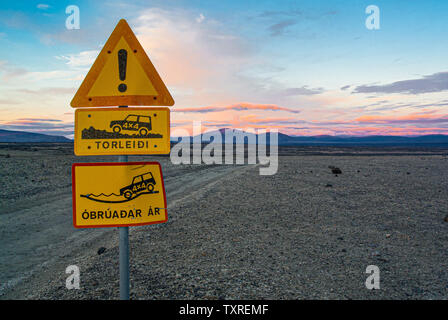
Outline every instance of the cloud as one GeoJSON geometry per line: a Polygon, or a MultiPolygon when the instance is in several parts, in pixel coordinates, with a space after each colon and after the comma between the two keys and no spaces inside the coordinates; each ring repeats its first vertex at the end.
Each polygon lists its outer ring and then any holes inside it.
{"type": "Polygon", "coordinates": [[[448,134],[448,128],[428,127],[421,128],[412,126],[406,127],[392,127],[388,126],[376,127],[369,127],[361,126],[357,127],[351,126],[340,126],[336,128],[330,128],[323,126],[293,126],[291,127],[286,127],[281,131],[287,134],[304,135],[302,136],[315,135],[338,135],[361,136],[377,135],[408,136],[436,134],[448,134]]]}
{"type": "MultiPolygon", "coordinates": [[[[192,12],[187,10],[175,9],[166,10],[157,8],[152,8],[148,10],[141,10],[138,16],[130,22],[139,40],[169,89],[176,98],[176,106],[184,107],[191,106],[215,106],[230,105],[240,101],[254,101],[254,96],[257,103],[266,104],[276,104],[293,107],[307,101],[299,98],[322,93],[322,88],[309,87],[300,82],[301,87],[281,82],[277,76],[283,69],[279,69],[277,64],[264,56],[261,49],[264,45],[253,41],[245,35],[232,32],[227,25],[208,16],[201,23],[197,23],[198,12],[192,12]]],[[[267,16],[261,24],[269,26],[276,23],[267,16]]]]}
{"type": "Polygon", "coordinates": [[[67,55],[69,56],[59,57],[55,57],[58,59],[67,60],[71,68],[65,67],[61,69],[57,69],[42,71],[31,71],[22,67],[14,65],[8,61],[0,61],[0,81],[2,81],[6,84],[11,85],[24,90],[30,90],[33,86],[33,84],[38,86],[51,84],[60,85],[64,83],[68,85],[72,85],[74,80],[75,81],[82,79],[87,72],[89,68],[79,68],[83,63],[79,62],[81,58],[76,59],[76,55],[67,55]]]}
{"type": "Polygon", "coordinates": [[[6,105],[19,104],[20,102],[16,100],[4,99],[0,99],[0,105],[6,105]]]}
{"type": "Polygon", "coordinates": [[[286,10],[288,11],[282,10],[276,10],[278,11],[272,10],[267,10],[269,11],[265,11],[258,15],[258,17],[265,18],[269,17],[267,18],[282,16],[297,16],[302,15],[302,11],[298,10],[286,10]]]}
{"type": "Polygon", "coordinates": [[[200,15],[196,18],[196,22],[199,23],[203,22],[205,18],[205,17],[201,12],[200,15]]]}
{"type": "MultiPolygon", "coordinates": [[[[218,119],[216,120],[212,119],[201,121],[200,124],[203,131],[207,129],[213,129],[215,130],[225,128],[229,128],[246,130],[251,129],[273,129],[275,128],[281,130],[291,126],[298,125],[304,121],[292,118],[280,118],[260,117],[253,115],[247,115],[245,116],[235,117],[231,119],[218,119]]],[[[195,120],[189,121],[171,121],[173,127],[185,129],[191,133],[193,125],[195,120]]]]}
{"type": "Polygon", "coordinates": [[[56,119],[48,119],[42,118],[44,119],[34,118],[20,118],[15,120],[7,121],[1,121],[3,126],[4,125],[25,126],[32,126],[39,127],[41,126],[47,128],[63,128],[73,126],[73,122],[68,124],[62,123],[62,120],[56,119]]]}
{"type": "Polygon", "coordinates": [[[34,30],[39,30],[39,25],[33,21],[31,17],[24,12],[20,11],[8,10],[0,10],[0,25],[3,25],[9,28],[30,30],[34,27],[34,30]]]}
{"type": "Polygon", "coordinates": [[[83,51],[79,53],[75,54],[71,54],[59,56],[56,56],[57,59],[65,61],[67,65],[73,68],[86,67],[91,66],[95,60],[99,53],[99,50],[93,50],[89,51],[83,51]]]}
{"type": "Polygon", "coordinates": [[[9,63],[8,61],[3,60],[1,61],[0,62],[0,72],[1,76],[0,80],[7,81],[8,81],[17,77],[20,77],[29,73],[28,72],[27,70],[21,67],[17,67],[9,63]]]}
{"type": "MultiPolygon", "coordinates": [[[[268,43],[256,40],[260,38],[230,27],[225,23],[214,19],[213,12],[205,13],[183,9],[168,9],[149,8],[134,11],[129,22],[143,46],[176,100],[176,107],[171,117],[177,127],[186,125],[178,120],[202,120],[209,126],[232,126],[246,124],[250,127],[276,127],[282,132],[294,134],[348,134],[368,132],[412,132],[429,132],[438,126],[441,131],[447,125],[443,110],[448,103],[441,99],[430,105],[437,97],[433,94],[431,100],[397,94],[392,93],[413,93],[423,91],[420,81],[433,83],[423,90],[438,90],[444,85],[432,86],[434,81],[443,82],[442,72],[417,79],[387,84],[394,80],[362,86],[338,84],[334,89],[321,88],[319,84],[298,80],[297,76],[285,77],[288,67],[283,60],[277,61],[265,53],[268,43]],[[366,95],[353,95],[357,90],[370,92],[375,99],[366,99],[366,95]],[[412,111],[423,111],[427,108],[439,110],[423,115],[412,114],[412,111]],[[378,98],[374,89],[392,94],[378,98]],[[300,119],[294,119],[300,113],[300,119]]],[[[0,92],[2,119],[12,119],[8,126],[20,126],[37,130],[72,130],[72,127],[60,128],[73,119],[73,115],[61,115],[66,110],[70,110],[68,103],[96,57],[98,40],[105,41],[104,34],[108,35],[112,26],[107,18],[92,26],[78,31],[50,30],[59,33],[49,38],[54,42],[70,41],[74,43],[73,37],[79,37],[79,43],[88,43],[81,52],[71,51],[56,53],[59,67],[52,68],[55,64],[49,64],[27,69],[0,61],[0,80],[4,80],[0,92]],[[8,107],[3,103],[16,98],[20,100],[18,105],[8,107]],[[56,121],[60,115],[63,121],[56,121]]],[[[316,17],[307,17],[307,13],[283,11],[267,11],[254,18],[264,35],[280,36],[292,30],[307,32],[308,26],[302,19],[316,20],[320,13],[313,13],[316,17]]],[[[5,19],[13,20],[10,14],[0,14],[5,19]]],[[[329,17],[333,12],[326,11],[329,17]]]]}
{"type": "Polygon", "coordinates": [[[321,88],[308,89],[307,86],[303,86],[299,88],[288,88],[284,90],[283,90],[282,94],[285,95],[289,96],[302,95],[313,95],[322,93],[324,90],[325,89],[321,88]]]}
{"type": "Polygon", "coordinates": [[[77,89],[73,88],[55,87],[50,87],[48,88],[42,88],[34,90],[28,89],[16,89],[15,91],[23,94],[36,95],[53,95],[51,96],[60,95],[74,95],[77,89]]]}
{"type": "Polygon", "coordinates": [[[172,110],[174,112],[181,112],[186,113],[190,112],[199,113],[220,112],[229,110],[238,111],[256,110],[273,111],[284,111],[294,113],[300,113],[300,111],[293,109],[270,104],[261,104],[241,103],[231,105],[222,107],[215,106],[211,106],[191,108],[180,108],[172,110]]]}
{"type": "Polygon", "coordinates": [[[22,87],[26,87],[25,82],[28,81],[36,83],[44,83],[49,80],[55,80],[66,81],[75,80],[82,73],[84,73],[84,70],[76,69],[69,69],[42,71],[30,71],[24,68],[15,66],[13,65],[5,64],[0,66],[0,74],[1,76],[0,80],[6,82],[16,82],[18,86],[22,87]]]}
{"type": "Polygon", "coordinates": [[[22,121],[39,122],[62,122],[62,120],[58,119],[50,119],[34,118],[19,118],[18,121],[22,121]]]}
{"type": "Polygon", "coordinates": [[[424,78],[399,81],[384,85],[362,85],[355,88],[354,93],[393,93],[416,94],[428,93],[435,92],[439,92],[448,90],[448,72],[440,72],[430,75],[422,77],[424,78]]]}
{"type": "Polygon", "coordinates": [[[248,115],[232,119],[227,121],[219,120],[207,120],[202,122],[201,125],[209,127],[220,128],[226,127],[237,128],[274,128],[281,128],[285,125],[298,124],[303,121],[292,118],[278,118],[260,117],[252,115],[248,115]]]}
{"type": "Polygon", "coordinates": [[[196,23],[193,13],[183,10],[164,10],[156,8],[142,10],[139,16],[132,21],[133,28],[142,45],[160,73],[165,82],[184,91],[204,92],[211,89],[227,87],[232,83],[230,79],[240,72],[242,68],[250,62],[253,51],[247,43],[239,37],[229,33],[224,26],[215,21],[206,18],[200,23],[196,23]]]}
{"type": "Polygon", "coordinates": [[[263,20],[263,24],[271,24],[267,29],[268,33],[269,31],[270,36],[275,37],[283,35],[286,33],[288,27],[296,24],[300,21],[299,16],[302,16],[300,19],[304,18],[303,17],[303,13],[301,10],[292,9],[290,10],[271,10],[265,11],[258,15],[253,18],[260,18],[263,20]]]}
{"type": "Polygon", "coordinates": [[[432,124],[448,124],[448,114],[441,115],[437,114],[433,114],[433,112],[427,112],[425,113],[413,114],[398,116],[362,116],[354,120],[360,123],[367,124],[365,123],[372,124],[432,124]]]}
{"type": "Polygon", "coordinates": [[[288,20],[281,21],[270,26],[268,29],[270,33],[270,35],[274,37],[283,35],[284,34],[285,34],[287,28],[297,23],[297,21],[290,19],[288,20]]]}
{"type": "MultiPolygon", "coordinates": [[[[380,135],[413,135],[436,134],[448,134],[448,125],[447,120],[441,119],[432,122],[424,120],[420,122],[415,119],[408,120],[404,117],[401,119],[389,119],[389,121],[385,118],[381,118],[381,122],[376,119],[361,119],[334,121],[307,121],[299,119],[289,118],[278,118],[260,117],[249,115],[232,119],[212,120],[206,120],[201,122],[201,127],[211,129],[230,128],[247,130],[248,129],[278,129],[280,132],[291,135],[346,135],[357,136],[380,135]],[[400,122],[395,120],[401,120],[407,122],[400,122]]],[[[191,132],[193,121],[174,122],[176,127],[181,127],[191,132]]]]}

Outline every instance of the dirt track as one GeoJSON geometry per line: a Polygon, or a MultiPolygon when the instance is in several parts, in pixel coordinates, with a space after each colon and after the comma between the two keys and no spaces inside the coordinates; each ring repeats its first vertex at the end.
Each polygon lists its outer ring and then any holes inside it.
{"type": "MultiPolygon", "coordinates": [[[[448,299],[448,223],[443,221],[448,212],[448,158],[442,155],[370,156],[292,156],[281,156],[277,175],[262,177],[255,166],[173,166],[167,158],[136,157],[131,159],[161,161],[167,190],[169,222],[162,225],[131,228],[131,298],[138,299],[448,299]],[[367,265],[377,265],[381,271],[381,290],[371,291],[365,288],[367,265]],[[341,168],[342,174],[332,175],[329,164],[341,168]]],[[[71,197],[69,191],[51,199],[45,192],[45,201],[36,203],[32,208],[1,213],[1,283],[8,281],[1,298],[48,299],[118,299],[118,233],[115,228],[74,230],[71,223],[71,197]],[[81,290],[65,289],[65,268],[73,263],[81,268],[81,290]],[[96,254],[99,247],[108,248],[102,255],[96,254]]]]}
{"type": "MultiPolygon", "coordinates": [[[[28,282],[33,278],[36,282],[35,286],[44,285],[42,281],[51,280],[55,267],[75,264],[74,260],[81,259],[86,252],[95,252],[101,246],[112,247],[116,241],[117,228],[74,229],[72,221],[71,162],[116,161],[116,157],[74,157],[66,147],[57,146],[48,152],[48,148],[32,148],[28,150],[8,150],[9,158],[0,157],[1,165],[2,187],[0,213],[1,222],[0,235],[2,242],[0,249],[0,296],[7,298],[11,289],[21,293],[15,298],[26,298],[33,295],[28,282]]],[[[174,203],[179,199],[216,180],[237,168],[232,166],[173,166],[167,157],[137,157],[130,157],[130,161],[149,161],[153,160],[161,162],[169,203],[174,203]]]]}

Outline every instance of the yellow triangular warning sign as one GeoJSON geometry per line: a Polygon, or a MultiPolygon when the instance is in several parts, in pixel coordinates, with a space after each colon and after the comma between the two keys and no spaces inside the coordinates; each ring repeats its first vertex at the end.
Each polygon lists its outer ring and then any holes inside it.
{"type": "Polygon", "coordinates": [[[75,108],[80,107],[125,106],[138,106],[145,105],[170,106],[174,105],[174,100],[139,42],[126,21],[121,19],[106,43],[71,102],[71,106],[75,108]]]}

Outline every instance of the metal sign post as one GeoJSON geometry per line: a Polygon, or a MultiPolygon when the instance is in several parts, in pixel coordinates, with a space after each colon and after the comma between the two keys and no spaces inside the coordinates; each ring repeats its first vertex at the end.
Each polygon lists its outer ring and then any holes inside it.
{"type": "Polygon", "coordinates": [[[75,155],[118,155],[118,161],[109,163],[80,163],[72,165],[72,178],[73,220],[75,228],[106,227],[119,227],[120,300],[130,300],[129,246],[129,226],[146,225],[160,223],[166,223],[168,219],[165,190],[160,162],[128,162],[128,154],[170,154],[170,113],[168,108],[127,108],[127,105],[136,106],[174,106],[174,100],[133,32],[123,18],[117,25],[92,66],[70,104],[74,108],[91,108],[85,111],[75,112],[75,155]],[[97,107],[115,107],[100,112],[97,107]],[[124,117],[114,118],[120,114],[124,117]]]}
{"type": "Polygon", "coordinates": [[[129,162],[128,156],[119,156],[118,161],[113,162],[83,163],[76,163],[72,164],[73,223],[76,228],[87,228],[118,227],[119,235],[119,249],[120,299],[125,300],[130,299],[129,236],[129,227],[165,223],[168,219],[166,195],[160,163],[147,161],[129,162]]]}
{"type": "MultiPolygon", "coordinates": [[[[119,259],[120,281],[120,300],[129,300],[129,227],[125,227],[118,227],[119,231],[119,259]]],[[[118,162],[128,162],[128,156],[119,156],[118,162]]]]}
{"type": "Polygon", "coordinates": [[[120,237],[119,244],[119,256],[120,264],[119,268],[120,272],[120,300],[129,300],[129,227],[119,227],[119,233],[120,237]]]}
{"type": "MultiPolygon", "coordinates": [[[[120,300],[129,300],[129,227],[119,227],[119,259],[120,281],[120,300]]],[[[118,158],[118,162],[128,162],[128,155],[119,155],[118,158]]],[[[118,108],[127,108],[127,106],[121,106],[118,108]]]]}

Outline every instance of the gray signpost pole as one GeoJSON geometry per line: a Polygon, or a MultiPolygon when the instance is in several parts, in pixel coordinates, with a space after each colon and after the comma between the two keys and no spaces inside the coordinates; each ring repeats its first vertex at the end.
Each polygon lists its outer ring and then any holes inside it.
{"type": "Polygon", "coordinates": [[[129,300],[129,227],[119,227],[119,233],[120,237],[119,244],[120,276],[120,300],[129,300]]]}
{"type": "MultiPolygon", "coordinates": [[[[119,259],[120,281],[120,300],[129,300],[129,227],[119,227],[119,259]]],[[[122,155],[118,157],[118,162],[128,162],[128,155],[122,155]]],[[[128,106],[119,106],[124,108],[128,106]]]]}

